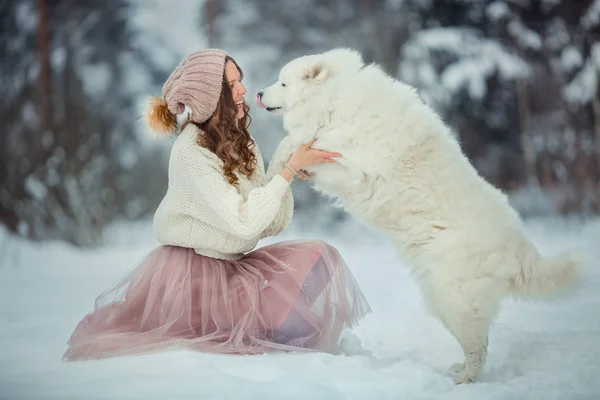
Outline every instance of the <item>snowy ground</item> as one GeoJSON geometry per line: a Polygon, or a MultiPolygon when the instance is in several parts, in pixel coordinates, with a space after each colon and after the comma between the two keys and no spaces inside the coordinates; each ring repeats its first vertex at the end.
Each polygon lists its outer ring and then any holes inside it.
{"type": "Polygon", "coordinates": [[[420,293],[388,243],[365,229],[351,224],[336,234],[287,234],[279,239],[306,237],[326,239],[340,249],[371,304],[373,312],[355,332],[374,356],[336,356],[324,354],[299,355],[295,354],[248,356],[213,355],[181,351],[76,363],[62,363],[61,357],[66,348],[66,340],[79,319],[93,307],[94,297],[155,245],[148,224],[121,226],[113,230],[110,242],[106,247],[92,251],[81,251],[59,243],[36,245],[10,240],[0,231],[0,399],[373,399],[518,399],[571,400],[600,398],[600,249],[597,241],[600,234],[600,220],[580,224],[561,221],[539,220],[528,223],[529,233],[543,253],[556,251],[582,241],[591,251],[589,271],[582,288],[568,297],[544,304],[523,303],[507,300],[490,334],[489,358],[480,383],[456,387],[445,369],[462,357],[458,344],[437,321],[425,313],[420,293]]]}

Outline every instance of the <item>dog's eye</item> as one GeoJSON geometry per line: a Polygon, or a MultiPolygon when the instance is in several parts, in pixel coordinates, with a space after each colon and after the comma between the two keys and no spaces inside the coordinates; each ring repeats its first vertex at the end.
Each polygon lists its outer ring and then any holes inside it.
{"type": "Polygon", "coordinates": [[[281,83],[281,86],[284,87],[287,85],[285,83],[281,83]]]}

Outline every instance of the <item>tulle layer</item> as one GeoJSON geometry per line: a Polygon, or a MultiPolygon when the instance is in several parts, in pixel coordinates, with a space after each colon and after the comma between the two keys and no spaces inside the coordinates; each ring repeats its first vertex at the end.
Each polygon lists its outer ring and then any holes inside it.
{"type": "Polygon", "coordinates": [[[235,261],[215,259],[196,254],[192,249],[169,246],[158,247],[124,277],[97,298],[95,309],[80,321],[68,341],[69,347],[63,357],[65,361],[106,357],[155,351],[172,347],[182,347],[211,352],[249,354],[276,351],[316,351],[337,352],[341,330],[352,327],[369,312],[370,308],[347,266],[336,249],[322,241],[288,241],[262,247],[235,261]]]}

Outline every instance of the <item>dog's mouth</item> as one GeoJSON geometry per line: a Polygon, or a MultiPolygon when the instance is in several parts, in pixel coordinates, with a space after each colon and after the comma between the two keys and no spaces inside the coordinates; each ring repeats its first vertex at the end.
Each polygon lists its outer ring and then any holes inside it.
{"type": "Polygon", "coordinates": [[[262,109],[265,109],[270,112],[281,109],[283,107],[269,107],[263,104],[262,101],[262,92],[260,93],[258,93],[256,100],[257,106],[262,109]]]}

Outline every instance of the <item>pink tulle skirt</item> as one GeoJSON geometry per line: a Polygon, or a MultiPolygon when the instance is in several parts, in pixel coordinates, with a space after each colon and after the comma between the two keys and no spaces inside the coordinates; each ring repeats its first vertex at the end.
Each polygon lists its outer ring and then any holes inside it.
{"type": "Polygon", "coordinates": [[[335,248],[322,241],[289,241],[258,248],[240,260],[232,261],[211,258],[196,254],[192,249],[168,246],[159,246],[130,272],[97,298],[94,310],[83,318],[76,327],[68,342],[69,346],[63,357],[64,361],[101,358],[119,355],[136,354],[178,347],[211,352],[249,354],[276,351],[316,351],[337,352],[341,330],[355,326],[360,319],[370,312],[370,308],[343,259],[335,248]]]}

